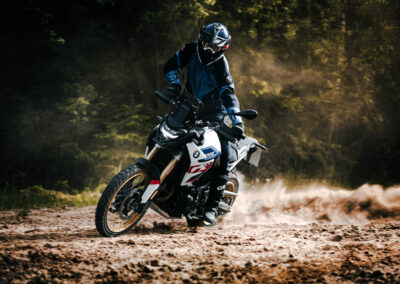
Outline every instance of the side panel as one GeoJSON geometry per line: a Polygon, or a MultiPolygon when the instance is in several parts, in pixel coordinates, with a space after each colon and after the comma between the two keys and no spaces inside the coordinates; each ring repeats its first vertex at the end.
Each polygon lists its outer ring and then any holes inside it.
{"type": "Polygon", "coordinates": [[[250,149],[256,140],[255,139],[250,137],[246,137],[245,139],[240,140],[238,144],[237,145],[237,149],[231,149],[237,152],[237,160],[235,161],[231,161],[229,165],[229,170],[233,170],[240,161],[247,158],[250,149]]]}
{"type": "Polygon", "coordinates": [[[250,157],[248,159],[248,163],[256,167],[258,167],[259,162],[262,150],[259,148],[258,148],[252,153],[251,153],[250,157]]]}
{"type": "Polygon", "coordinates": [[[196,180],[204,173],[211,168],[215,160],[221,153],[221,147],[218,136],[215,131],[210,130],[204,134],[204,140],[202,141],[202,145],[197,145],[192,142],[187,144],[188,151],[190,159],[190,165],[188,171],[184,176],[181,183],[181,186],[185,186],[191,184],[196,180]]]}

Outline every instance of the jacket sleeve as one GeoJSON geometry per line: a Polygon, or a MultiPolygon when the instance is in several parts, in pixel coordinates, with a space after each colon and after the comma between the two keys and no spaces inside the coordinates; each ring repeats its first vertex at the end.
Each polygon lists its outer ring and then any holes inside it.
{"type": "MultiPolygon", "coordinates": [[[[224,55],[222,59],[216,62],[215,68],[216,74],[215,72],[218,88],[218,92],[221,98],[223,104],[228,114],[231,114],[240,111],[240,107],[239,102],[234,92],[234,83],[229,71],[229,65],[224,55]]],[[[233,125],[242,123],[242,118],[239,116],[229,115],[233,125]]]]}
{"type": "Polygon", "coordinates": [[[179,50],[170,58],[168,60],[164,67],[164,74],[169,84],[170,85],[171,85],[175,84],[180,85],[176,70],[179,68],[181,69],[188,65],[191,56],[194,51],[195,51],[197,44],[196,42],[190,42],[192,43],[187,43],[183,48],[179,50]]]}

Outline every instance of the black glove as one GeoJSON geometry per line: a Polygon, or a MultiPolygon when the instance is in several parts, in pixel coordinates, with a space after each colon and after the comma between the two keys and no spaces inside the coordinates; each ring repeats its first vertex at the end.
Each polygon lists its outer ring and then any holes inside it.
{"type": "Polygon", "coordinates": [[[173,84],[171,85],[166,89],[171,92],[172,92],[174,97],[176,97],[180,95],[181,87],[181,86],[177,84],[173,84]]]}
{"type": "Polygon", "coordinates": [[[155,91],[155,95],[163,101],[163,102],[168,104],[172,102],[180,93],[180,86],[178,85],[171,85],[171,86],[165,89],[155,91]]]}
{"type": "Polygon", "coordinates": [[[238,139],[240,138],[244,138],[244,125],[241,123],[239,123],[234,125],[233,124],[232,129],[234,137],[238,139]]]}

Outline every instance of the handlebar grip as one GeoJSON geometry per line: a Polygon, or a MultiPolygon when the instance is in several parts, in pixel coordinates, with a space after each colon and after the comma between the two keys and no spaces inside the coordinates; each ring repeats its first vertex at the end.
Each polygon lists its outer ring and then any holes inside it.
{"type": "Polygon", "coordinates": [[[264,151],[268,151],[268,148],[265,146],[257,142],[256,143],[255,142],[256,146],[264,150],[264,151]]]}

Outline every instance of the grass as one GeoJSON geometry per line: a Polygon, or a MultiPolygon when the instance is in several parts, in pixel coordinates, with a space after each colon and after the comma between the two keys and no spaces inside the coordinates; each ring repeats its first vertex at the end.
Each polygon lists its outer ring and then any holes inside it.
{"type": "Polygon", "coordinates": [[[44,188],[38,185],[32,186],[23,189],[9,189],[2,192],[0,196],[0,210],[19,209],[22,214],[30,209],[39,208],[75,207],[79,207],[92,205],[96,205],[100,197],[102,188],[103,190],[105,186],[100,186],[94,190],[88,190],[75,194],[70,194],[44,188]]]}

